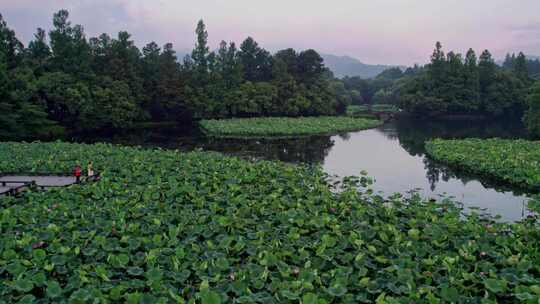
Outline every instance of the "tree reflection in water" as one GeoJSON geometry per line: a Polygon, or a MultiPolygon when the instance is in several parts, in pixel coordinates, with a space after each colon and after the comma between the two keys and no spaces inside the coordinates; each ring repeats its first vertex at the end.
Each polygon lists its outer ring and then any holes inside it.
{"type": "MultiPolygon", "coordinates": [[[[74,141],[90,143],[99,142],[111,142],[116,144],[141,146],[146,147],[159,147],[169,149],[178,149],[184,151],[191,151],[197,149],[220,152],[230,155],[253,158],[282,161],[296,163],[320,163],[325,159],[334,144],[330,136],[318,136],[294,138],[260,139],[229,139],[207,138],[196,129],[197,128],[153,128],[128,131],[112,134],[87,134],[74,138],[74,141]]],[[[347,138],[347,133],[339,136],[347,138]]]]}
{"type": "Polygon", "coordinates": [[[199,146],[206,150],[219,151],[227,154],[258,158],[270,160],[277,160],[294,163],[321,163],[326,157],[334,144],[330,136],[319,136],[315,137],[306,137],[291,139],[215,139],[217,140],[210,139],[203,142],[199,142],[199,146]]]}
{"type": "Polygon", "coordinates": [[[465,185],[471,181],[479,180],[485,188],[493,188],[499,191],[512,191],[517,195],[522,195],[524,192],[512,187],[500,184],[495,181],[453,168],[447,166],[437,162],[426,156],[424,145],[426,141],[436,138],[450,139],[471,138],[527,138],[527,133],[520,122],[512,121],[432,121],[408,119],[400,119],[387,124],[381,128],[382,132],[390,139],[397,139],[402,147],[412,156],[422,157],[426,172],[426,177],[429,181],[431,191],[435,191],[437,184],[440,180],[447,182],[451,179],[458,179],[465,185]]]}

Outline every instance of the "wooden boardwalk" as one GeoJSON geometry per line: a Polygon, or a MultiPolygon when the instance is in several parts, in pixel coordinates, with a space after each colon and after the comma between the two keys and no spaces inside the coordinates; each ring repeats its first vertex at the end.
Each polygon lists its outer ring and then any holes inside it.
{"type": "Polygon", "coordinates": [[[1,186],[0,187],[0,195],[3,194],[4,194],[12,190],[12,187],[6,186],[7,187],[1,186]]]}
{"type": "Polygon", "coordinates": [[[34,185],[42,189],[53,187],[61,187],[70,185],[76,183],[76,178],[72,176],[40,176],[18,175],[8,175],[4,176],[0,176],[0,195],[7,194],[20,191],[24,188],[34,185]]]}

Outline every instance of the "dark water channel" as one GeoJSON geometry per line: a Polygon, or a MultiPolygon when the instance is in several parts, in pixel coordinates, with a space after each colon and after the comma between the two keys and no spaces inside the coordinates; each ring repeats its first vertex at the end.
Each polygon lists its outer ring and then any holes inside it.
{"type": "Polygon", "coordinates": [[[526,136],[521,124],[498,122],[432,122],[401,119],[386,124],[376,129],[329,136],[271,140],[265,139],[235,140],[212,140],[198,134],[196,130],[184,131],[162,130],[145,130],[106,139],[111,142],[188,150],[200,149],[216,151],[239,156],[299,163],[320,164],[328,174],[340,176],[358,175],[363,170],[367,171],[369,176],[375,179],[373,189],[387,195],[397,192],[404,193],[415,189],[426,197],[440,198],[442,196],[449,196],[469,207],[477,207],[493,215],[500,215],[503,220],[516,221],[530,214],[526,207],[527,197],[517,189],[491,182],[483,178],[455,170],[433,161],[425,155],[424,142],[431,138],[465,138],[469,137],[486,138],[492,137],[507,138],[520,138],[526,136]]]}

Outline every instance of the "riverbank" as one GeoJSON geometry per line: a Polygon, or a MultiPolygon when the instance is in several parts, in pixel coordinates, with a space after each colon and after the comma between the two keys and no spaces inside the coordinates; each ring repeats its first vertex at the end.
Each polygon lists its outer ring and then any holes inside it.
{"type": "Polygon", "coordinates": [[[370,119],[345,117],[336,117],[327,116],[323,117],[317,117],[281,118],[276,117],[258,118],[231,119],[215,120],[204,120],[200,122],[200,127],[207,136],[223,138],[242,138],[265,137],[287,137],[300,136],[323,135],[332,135],[342,132],[355,131],[373,128],[382,125],[382,121],[370,119]]]}
{"type": "Polygon", "coordinates": [[[90,299],[113,302],[179,302],[195,300],[205,303],[225,303],[233,301],[326,303],[392,301],[414,302],[426,298],[448,302],[474,302],[482,300],[517,302],[525,300],[539,301],[538,283],[540,270],[536,259],[539,249],[537,219],[531,218],[521,223],[499,223],[474,215],[464,217],[458,207],[449,201],[424,200],[415,195],[392,196],[383,202],[380,196],[357,191],[358,184],[351,180],[336,193],[321,169],[266,161],[251,162],[215,153],[198,152],[182,153],[167,150],[132,148],[106,144],[88,145],[55,142],[23,144],[0,143],[0,172],[55,172],[70,170],[75,162],[86,163],[93,160],[95,169],[102,173],[101,182],[51,190],[45,193],[30,193],[14,198],[0,198],[0,235],[1,298],[7,302],[35,300],[85,302],[90,299]]]}
{"type": "Polygon", "coordinates": [[[444,140],[436,139],[426,143],[426,151],[433,159],[461,169],[509,183],[513,185],[538,192],[540,189],[540,144],[537,142],[522,140],[494,139],[475,139],[453,140],[444,140]]]}

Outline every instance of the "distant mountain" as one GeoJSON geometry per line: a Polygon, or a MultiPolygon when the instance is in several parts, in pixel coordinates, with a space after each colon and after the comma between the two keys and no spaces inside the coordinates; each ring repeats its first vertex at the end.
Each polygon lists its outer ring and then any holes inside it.
{"type": "MultiPolygon", "coordinates": [[[[345,76],[359,76],[363,78],[372,78],[376,76],[386,69],[396,67],[388,65],[375,65],[365,64],[355,58],[348,56],[339,56],[328,54],[319,54],[323,57],[325,66],[329,68],[333,72],[336,77],[341,78],[345,76]]],[[[176,50],[178,59],[181,63],[185,56],[191,55],[191,51],[184,49],[176,50]]],[[[406,67],[400,67],[404,69],[406,67]]]]}
{"type": "Polygon", "coordinates": [[[324,60],[325,65],[333,72],[336,77],[341,78],[345,76],[359,76],[363,78],[372,78],[376,76],[383,71],[394,66],[382,65],[372,65],[363,63],[357,59],[347,56],[339,56],[328,54],[321,54],[324,60]]]}

